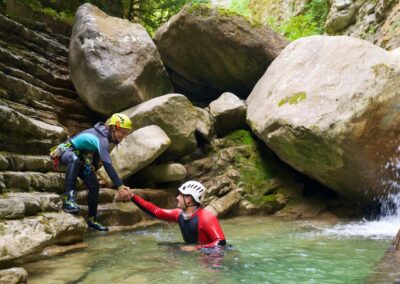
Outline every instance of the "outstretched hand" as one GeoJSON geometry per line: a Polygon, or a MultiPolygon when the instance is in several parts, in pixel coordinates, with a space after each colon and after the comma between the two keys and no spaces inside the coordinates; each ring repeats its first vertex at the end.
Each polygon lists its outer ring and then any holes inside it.
{"type": "Polygon", "coordinates": [[[195,246],[191,246],[186,245],[182,246],[179,248],[183,251],[189,252],[193,251],[197,251],[197,248],[195,246]]]}
{"type": "Polygon", "coordinates": [[[126,186],[125,186],[121,188],[120,188],[118,192],[118,199],[120,199],[122,201],[129,201],[133,195],[133,193],[129,192],[130,188],[126,186]]]}

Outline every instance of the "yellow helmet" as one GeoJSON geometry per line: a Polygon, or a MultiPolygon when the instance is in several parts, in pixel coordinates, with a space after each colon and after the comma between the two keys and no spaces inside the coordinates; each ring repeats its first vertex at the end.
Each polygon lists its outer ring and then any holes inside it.
{"type": "Polygon", "coordinates": [[[120,113],[116,113],[112,115],[108,124],[109,125],[114,125],[118,128],[132,129],[132,123],[129,117],[124,114],[120,113]]]}

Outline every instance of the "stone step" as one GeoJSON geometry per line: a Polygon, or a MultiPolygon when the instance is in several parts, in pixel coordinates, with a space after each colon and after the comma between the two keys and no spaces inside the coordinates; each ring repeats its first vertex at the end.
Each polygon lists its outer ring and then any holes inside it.
{"type": "Polygon", "coordinates": [[[54,87],[44,82],[28,73],[25,72],[19,69],[13,68],[1,63],[0,64],[0,71],[7,75],[20,79],[21,79],[35,86],[53,94],[60,95],[67,98],[76,99],[78,98],[78,94],[73,90],[61,88],[54,87]]]}
{"type": "Polygon", "coordinates": [[[49,172],[53,170],[53,163],[51,159],[48,155],[23,155],[15,153],[7,152],[0,152],[0,171],[15,171],[22,172],[27,171],[40,172],[44,173],[49,172]]]}
{"type": "Polygon", "coordinates": [[[85,221],[82,217],[62,212],[47,212],[37,216],[24,218],[20,220],[7,220],[0,223],[0,252],[0,267],[4,266],[12,261],[15,261],[29,255],[40,253],[43,249],[52,245],[57,245],[68,244],[82,241],[84,235],[87,230],[87,226],[85,221]]]}
{"type": "Polygon", "coordinates": [[[69,76],[68,69],[62,68],[54,64],[50,66],[49,62],[38,62],[31,55],[31,58],[27,58],[19,54],[14,53],[0,45],[0,62],[10,67],[21,70],[37,78],[51,86],[66,89],[74,90],[74,87],[71,81],[69,76]],[[40,64],[44,63],[44,65],[40,64]]]}
{"type": "Polygon", "coordinates": [[[68,49],[70,40],[69,37],[67,37],[61,34],[54,33],[51,29],[46,23],[32,20],[27,18],[15,17],[8,15],[8,18],[12,20],[21,24],[27,28],[36,32],[42,35],[44,34],[49,37],[53,38],[61,44],[66,48],[68,49]]]}
{"type": "Polygon", "coordinates": [[[0,15],[0,29],[4,32],[9,35],[11,40],[14,39],[20,41],[20,39],[24,39],[29,49],[37,50],[40,52],[46,52],[51,53],[55,55],[60,55],[68,58],[68,49],[53,38],[49,36],[44,34],[40,34],[34,31],[27,28],[21,24],[1,14],[0,15]],[[35,48],[36,45],[39,48],[35,48]]]}
{"type": "Polygon", "coordinates": [[[6,106],[0,105],[0,121],[3,121],[0,125],[0,148],[4,151],[15,152],[29,154],[48,154],[50,148],[66,139],[67,135],[64,129],[58,126],[49,124],[26,116],[6,106]]]}
{"type": "Polygon", "coordinates": [[[20,219],[26,216],[32,216],[36,215],[41,212],[55,212],[61,210],[62,206],[60,195],[53,193],[42,193],[38,192],[20,193],[14,192],[12,193],[3,194],[0,198],[0,219],[20,219]]]}
{"type": "MultiPolygon", "coordinates": [[[[43,121],[51,124],[60,126],[71,120],[76,120],[80,122],[86,123],[90,122],[90,128],[92,124],[88,115],[94,113],[88,109],[78,98],[74,99],[67,98],[59,95],[53,94],[30,83],[19,78],[14,77],[4,73],[0,69],[0,86],[3,91],[2,97],[7,100],[36,109],[38,109],[48,113],[47,118],[43,121]],[[50,121],[51,113],[55,113],[56,117],[55,121],[50,121]]],[[[43,117],[41,112],[40,116],[34,116],[39,119],[43,117]]],[[[22,107],[14,109],[18,111],[22,107]]],[[[14,108],[9,103],[9,107],[14,108]]]]}
{"type": "MultiPolygon", "coordinates": [[[[7,195],[11,192],[29,192],[33,191],[42,192],[51,192],[60,194],[64,192],[64,182],[65,176],[63,173],[51,172],[44,173],[27,171],[26,172],[6,171],[0,171],[0,193],[3,192],[7,195]]],[[[78,179],[77,186],[77,191],[85,190],[84,183],[78,179]]]]}

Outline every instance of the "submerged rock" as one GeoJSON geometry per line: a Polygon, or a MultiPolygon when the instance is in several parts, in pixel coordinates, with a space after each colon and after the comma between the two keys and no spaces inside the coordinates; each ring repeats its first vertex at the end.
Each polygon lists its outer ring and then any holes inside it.
{"type": "Polygon", "coordinates": [[[203,95],[211,95],[205,90],[213,90],[218,92],[229,91],[246,98],[254,85],[270,64],[287,44],[286,40],[267,26],[255,25],[239,14],[207,4],[188,4],[176,15],[158,29],[154,38],[156,44],[164,63],[171,72],[174,84],[181,89],[196,93],[203,93],[203,95]]]}
{"type": "Polygon", "coordinates": [[[342,195],[356,202],[369,203],[392,190],[389,182],[397,180],[391,167],[399,152],[400,122],[399,108],[400,102],[400,61],[398,57],[368,42],[344,36],[338,37],[314,36],[295,40],[280,54],[254,88],[247,101],[248,105],[247,120],[253,130],[282,160],[342,195]]]}
{"type": "Polygon", "coordinates": [[[81,98],[92,110],[109,116],[115,112],[123,110],[140,103],[172,91],[172,87],[155,45],[146,31],[141,25],[132,23],[127,20],[109,16],[94,6],[88,3],[80,6],[76,14],[69,50],[69,62],[71,78],[81,98]]]}

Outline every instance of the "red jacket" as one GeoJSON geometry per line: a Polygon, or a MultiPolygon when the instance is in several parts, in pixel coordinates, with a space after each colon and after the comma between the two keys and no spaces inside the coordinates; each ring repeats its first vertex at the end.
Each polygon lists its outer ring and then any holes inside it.
{"type": "Polygon", "coordinates": [[[131,200],[140,208],[150,215],[161,220],[178,223],[180,227],[182,235],[186,243],[196,243],[198,244],[197,248],[207,248],[219,245],[225,245],[226,243],[225,237],[219,224],[217,217],[207,210],[202,208],[200,208],[191,215],[189,219],[185,220],[186,219],[183,213],[183,210],[178,208],[174,209],[162,209],[136,195],[134,195],[131,200]]]}

